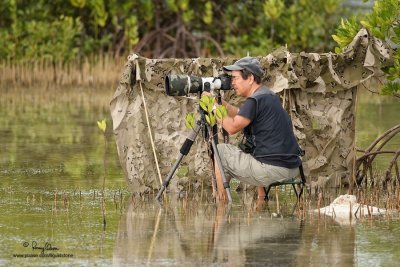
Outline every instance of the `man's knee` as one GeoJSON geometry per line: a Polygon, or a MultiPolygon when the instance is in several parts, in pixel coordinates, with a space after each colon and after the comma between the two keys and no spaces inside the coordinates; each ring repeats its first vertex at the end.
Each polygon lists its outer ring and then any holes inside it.
{"type": "Polygon", "coordinates": [[[222,159],[222,157],[225,158],[225,156],[228,150],[228,148],[227,150],[228,144],[222,143],[218,144],[217,145],[217,149],[220,156],[222,159]]]}
{"type": "Polygon", "coordinates": [[[223,143],[218,143],[217,145],[217,149],[220,150],[226,150],[226,148],[231,144],[223,143]]]}
{"type": "Polygon", "coordinates": [[[232,153],[230,146],[232,146],[231,144],[221,143],[217,145],[217,147],[218,153],[221,160],[222,165],[225,171],[229,164],[229,159],[232,158],[231,152],[232,153]]]}

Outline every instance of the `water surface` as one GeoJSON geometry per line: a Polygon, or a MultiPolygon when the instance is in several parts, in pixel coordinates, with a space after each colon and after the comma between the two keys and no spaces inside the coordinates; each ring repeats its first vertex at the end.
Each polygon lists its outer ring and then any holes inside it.
{"type": "MultiPolygon", "coordinates": [[[[165,266],[279,266],[367,266],[371,265],[393,266],[400,261],[400,252],[395,245],[400,238],[400,224],[398,218],[385,216],[373,219],[353,220],[343,225],[329,217],[307,213],[318,205],[315,195],[308,198],[303,210],[294,205],[295,199],[290,187],[279,193],[279,201],[273,200],[266,205],[258,205],[245,193],[234,193],[234,202],[231,208],[216,205],[209,200],[209,194],[200,192],[178,199],[171,194],[162,207],[153,201],[152,195],[140,199],[132,198],[126,187],[125,179],[119,164],[114,140],[110,129],[111,123],[108,104],[115,88],[80,88],[46,89],[2,89],[0,103],[0,217],[0,266],[58,266],[62,265],[79,266],[142,266],[146,265],[165,266]],[[97,120],[107,119],[108,127],[105,137],[97,127],[97,120]],[[105,226],[102,210],[103,196],[105,201],[105,226]],[[103,181],[106,189],[102,195],[103,181]]],[[[381,133],[394,125],[398,119],[398,103],[386,98],[377,100],[366,97],[359,102],[357,120],[357,145],[365,147],[381,133]]],[[[321,206],[328,203],[340,192],[335,192],[322,201],[321,206]]],[[[379,163],[384,170],[388,159],[382,159],[379,163]]],[[[400,143],[396,138],[390,146],[398,147],[400,143]]],[[[385,205],[385,194],[382,193],[381,205],[385,205]]]]}

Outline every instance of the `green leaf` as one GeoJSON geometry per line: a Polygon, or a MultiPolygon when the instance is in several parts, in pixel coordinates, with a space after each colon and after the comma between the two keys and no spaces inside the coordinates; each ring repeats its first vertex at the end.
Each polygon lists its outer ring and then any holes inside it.
{"type": "Polygon", "coordinates": [[[214,107],[215,99],[215,97],[214,96],[210,96],[208,97],[209,101],[208,108],[208,112],[211,113],[214,107]]]}
{"type": "Polygon", "coordinates": [[[228,115],[228,111],[226,107],[224,105],[221,109],[222,113],[222,118],[226,117],[228,115]]]}
{"type": "Polygon", "coordinates": [[[211,113],[213,109],[215,98],[214,96],[202,96],[200,100],[200,105],[203,110],[209,113],[211,113]]]}
{"type": "Polygon", "coordinates": [[[177,0],[177,3],[180,9],[180,10],[184,11],[188,9],[189,5],[189,0],[177,0]]]}
{"type": "Polygon", "coordinates": [[[125,35],[130,45],[132,46],[136,45],[139,41],[138,24],[138,20],[136,16],[134,15],[133,15],[126,18],[125,23],[126,28],[125,29],[125,35]]]}
{"type": "Polygon", "coordinates": [[[212,127],[213,126],[217,123],[215,115],[211,114],[206,114],[208,115],[205,115],[206,120],[208,124],[212,127]]]}
{"type": "Polygon", "coordinates": [[[221,110],[217,109],[215,115],[216,113],[217,118],[221,119],[222,117],[222,115],[221,110]]]}
{"type": "Polygon", "coordinates": [[[194,113],[188,113],[186,116],[185,120],[185,124],[187,128],[192,129],[194,128],[195,124],[195,120],[194,113]]]}
{"type": "Polygon", "coordinates": [[[208,113],[212,113],[214,105],[213,104],[209,104],[207,108],[208,108],[207,111],[208,113]]]}
{"type": "Polygon", "coordinates": [[[353,39],[356,35],[360,29],[361,24],[354,19],[356,18],[350,18],[352,19],[348,20],[341,19],[341,23],[339,27],[336,30],[336,34],[331,36],[339,45],[342,48],[348,45],[353,39]]]}
{"type": "Polygon", "coordinates": [[[102,130],[105,134],[106,128],[106,120],[104,119],[101,121],[97,121],[97,124],[100,130],[102,130]]]}
{"type": "Polygon", "coordinates": [[[188,23],[193,19],[194,15],[194,11],[192,10],[187,10],[183,12],[182,17],[183,21],[187,23],[188,23]]]}
{"type": "Polygon", "coordinates": [[[393,95],[397,93],[400,93],[400,83],[394,82],[388,82],[387,84],[386,82],[381,92],[383,96],[384,95],[393,95]]]}
{"type": "Polygon", "coordinates": [[[212,126],[211,124],[211,120],[209,115],[205,115],[206,120],[208,124],[212,126]]]}
{"type": "Polygon", "coordinates": [[[276,21],[281,15],[285,7],[284,2],[280,0],[267,0],[263,5],[264,15],[268,18],[273,21],[276,21]]]}
{"type": "Polygon", "coordinates": [[[202,97],[201,95],[200,101],[200,105],[202,102],[205,106],[208,102],[208,97],[204,95],[202,97]]]}
{"type": "Polygon", "coordinates": [[[205,111],[207,111],[207,106],[204,102],[200,102],[200,104],[201,108],[205,111]]]}
{"type": "Polygon", "coordinates": [[[210,126],[214,126],[215,125],[217,121],[216,122],[216,117],[213,115],[211,115],[210,118],[211,122],[210,126]]]}
{"type": "Polygon", "coordinates": [[[363,20],[359,22],[361,23],[361,25],[366,28],[369,29],[373,28],[372,27],[370,23],[370,22],[363,20]]]}
{"type": "Polygon", "coordinates": [[[335,41],[339,44],[343,42],[343,39],[337,35],[332,35],[332,37],[334,40],[335,41]]]}
{"type": "Polygon", "coordinates": [[[108,16],[103,0],[92,0],[89,2],[91,6],[91,14],[93,18],[95,24],[101,27],[104,27],[106,23],[108,16]]]}
{"type": "Polygon", "coordinates": [[[218,119],[222,119],[227,116],[227,110],[225,106],[221,105],[219,105],[218,107],[217,105],[216,114],[216,115],[218,119]]]}
{"type": "Polygon", "coordinates": [[[178,6],[175,0],[166,0],[167,8],[174,12],[178,12],[178,6]]]}
{"type": "Polygon", "coordinates": [[[205,9],[204,7],[205,13],[203,17],[203,20],[205,24],[210,25],[212,22],[213,11],[212,8],[212,2],[208,1],[207,1],[205,5],[205,9]]]}
{"type": "Polygon", "coordinates": [[[70,0],[70,3],[74,6],[79,8],[83,8],[85,5],[86,4],[86,0],[70,0]]]}

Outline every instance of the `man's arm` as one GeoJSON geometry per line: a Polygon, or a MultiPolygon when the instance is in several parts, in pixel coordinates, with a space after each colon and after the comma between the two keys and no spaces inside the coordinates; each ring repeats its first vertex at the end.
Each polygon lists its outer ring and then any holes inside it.
{"type": "MultiPolygon", "coordinates": [[[[223,128],[231,135],[236,133],[240,131],[244,128],[251,123],[251,120],[243,116],[237,115],[239,111],[239,108],[232,105],[226,101],[222,99],[222,105],[226,107],[228,114],[229,115],[222,119],[221,123],[223,128]]],[[[208,92],[203,92],[202,95],[210,96],[212,94],[208,92]]]]}
{"type": "Polygon", "coordinates": [[[239,110],[240,109],[232,105],[226,101],[222,99],[221,101],[223,106],[225,106],[228,112],[228,116],[230,117],[234,117],[238,112],[239,110]]]}
{"type": "Polygon", "coordinates": [[[240,131],[244,128],[249,125],[251,121],[247,118],[240,115],[236,115],[232,117],[228,116],[227,116],[224,118],[223,118],[221,123],[223,128],[231,135],[236,133],[240,131]]]}

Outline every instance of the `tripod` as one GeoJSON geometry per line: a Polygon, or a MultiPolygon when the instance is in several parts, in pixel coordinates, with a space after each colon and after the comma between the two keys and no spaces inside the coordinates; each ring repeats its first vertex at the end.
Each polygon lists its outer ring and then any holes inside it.
{"type": "MultiPolygon", "coordinates": [[[[194,141],[199,133],[201,129],[205,129],[210,137],[210,133],[212,133],[211,126],[206,122],[205,117],[204,111],[199,107],[201,118],[197,121],[195,126],[183,144],[180,149],[180,153],[175,163],[169,173],[167,177],[162,184],[162,185],[156,196],[156,200],[160,201],[160,197],[165,190],[169,184],[175,172],[184,156],[188,154],[194,141]]],[[[226,178],[218,152],[217,147],[217,142],[213,136],[211,139],[212,148],[214,152],[215,161],[219,168],[223,184],[223,186],[226,191],[229,203],[233,202],[229,187],[229,183],[227,182],[226,178]]]]}

